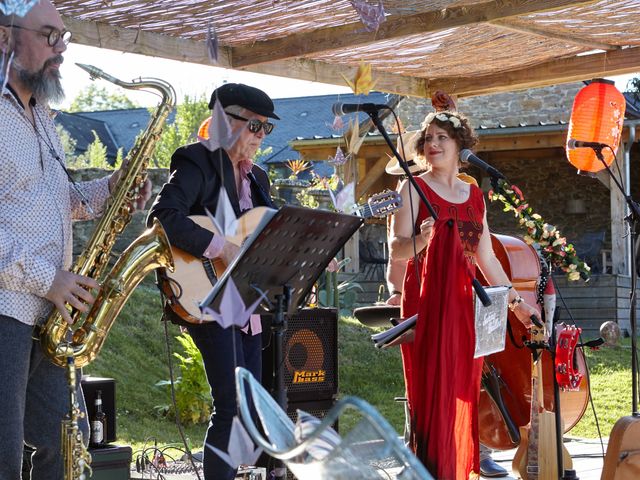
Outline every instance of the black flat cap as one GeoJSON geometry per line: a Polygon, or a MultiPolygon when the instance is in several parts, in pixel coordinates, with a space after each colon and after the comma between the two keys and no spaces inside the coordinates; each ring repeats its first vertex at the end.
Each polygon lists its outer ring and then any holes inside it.
{"type": "Polygon", "coordinates": [[[238,105],[251,111],[259,115],[275,119],[280,119],[274,112],[274,104],[268,95],[260,89],[243,84],[233,83],[226,83],[214,90],[209,103],[209,109],[213,109],[217,97],[220,102],[222,107],[225,108],[231,105],[238,105]]]}

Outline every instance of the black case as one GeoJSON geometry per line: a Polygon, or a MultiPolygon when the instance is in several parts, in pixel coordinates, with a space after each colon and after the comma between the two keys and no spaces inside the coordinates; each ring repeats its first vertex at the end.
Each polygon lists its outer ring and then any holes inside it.
{"type": "Polygon", "coordinates": [[[92,448],[88,450],[92,457],[91,467],[93,472],[90,480],[130,480],[130,468],[132,457],[132,450],[130,446],[109,445],[101,448],[92,448]]]}
{"type": "Polygon", "coordinates": [[[107,378],[87,376],[83,376],[81,383],[84,397],[87,409],[87,413],[89,421],[94,417],[95,411],[95,400],[97,391],[100,390],[102,399],[103,411],[106,415],[107,421],[105,443],[110,443],[116,441],[116,403],[115,380],[111,378],[107,378]]]}

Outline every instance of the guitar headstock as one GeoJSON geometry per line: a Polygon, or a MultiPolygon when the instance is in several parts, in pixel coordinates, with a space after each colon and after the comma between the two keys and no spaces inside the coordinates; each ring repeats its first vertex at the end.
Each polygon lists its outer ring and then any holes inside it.
{"type": "Polygon", "coordinates": [[[368,199],[367,203],[371,211],[371,216],[378,217],[383,217],[392,213],[402,207],[402,198],[398,192],[391,190],[388,190],[381,192],[374,195],[368,199]]]}

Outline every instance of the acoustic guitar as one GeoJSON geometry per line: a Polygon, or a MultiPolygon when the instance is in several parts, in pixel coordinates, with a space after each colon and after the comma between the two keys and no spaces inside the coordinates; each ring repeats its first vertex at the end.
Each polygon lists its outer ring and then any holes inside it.
{"type": "MultiPolygon", "coordinates": [[[[523,480],[554,480],[558,478],[558,467],[557,460],[555,414],[545,409],[543,404],[544,392],[543,387],[541,351],[533,349],[531,400],[531,415],[530,424],[520,428],[521,440],[513,460],[513,471],[518,473],[523,480]]],[[[535,344],[542,344],[544,340],[544,329],[533,326],[531,330],[531,342],[535,344]]],[[[572,460],[563,443],[562,452],[564,469],[572,469],[572,460]]]]}
{"type": "MultiPolygon", "coordinates": [[[[212,321],[212,317],[201,312],[199,306],[200,301],[208,295],[217,277],[221,276],[227,265],[219,258],[214,259],[200,258],[195,257],[181,249],[172,246],[175,269],[173,273],[161,269],[159,277],[160,287],[167,299],[169,308],[186,323],[197,324],[212,321]]],[[[397,191],[384,191],[372,196],[365,204],[356,206],[351,213],[365,218],[374,217],[381,218],[390,214],[402,207],[402,200],[397,191]]],[[[260,224],[264,215],[271,209],[267,207],[255,207],[238,218],[238,225],[235,235],[226,237],[226,240],[240,247],[246,238],[252,234],[260,224]]],[[[219,234],[211,221],[207,216],[196,215],[188,217],[198,225],[214,233],[219,234]]]]}

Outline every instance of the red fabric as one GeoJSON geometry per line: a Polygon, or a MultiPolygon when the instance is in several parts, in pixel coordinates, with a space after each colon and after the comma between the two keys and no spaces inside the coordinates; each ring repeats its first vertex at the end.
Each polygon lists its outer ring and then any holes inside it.
{"type": "MultiPolygon", "coordinates": [[[[478,406],[482,360],[474,360],[475,338],[473,307],[473,290],[471,286],[471,260],[477,248],[482,231],[484,208],[481,191],[472,185],[469,200],[460,204],[450,203],[438,196],[423,182],[419,182],[439,217],[434,226],[432,237],[421,272],[420,301],[416,301],[417,282],[407,285],[416,275],[407,268],[403,306],[405,313],[413,307],[419,314],[413,346],[408,349],[412,354],[409,364],[409,395],[412,419],[412,446],[416,454],[436,478],[447,480],[467,480],[471,472],[479,472],[478,406]]],[[[422,221],[419,214],[416,226],[422,221]]]]}

